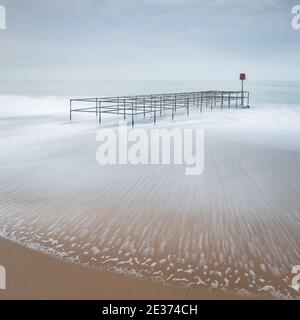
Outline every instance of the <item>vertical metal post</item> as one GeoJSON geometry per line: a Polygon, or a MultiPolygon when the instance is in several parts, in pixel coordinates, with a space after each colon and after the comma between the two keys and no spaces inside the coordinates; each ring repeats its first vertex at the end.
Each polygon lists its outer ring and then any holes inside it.
{"type": "Polygon", "coordinates": [[[98,116],[98,100],[96,97],[96,119],[98,116]]]}
{"type": "Polygon", "coordinates": [[[70,101],[70,123],[72,120],[72,98],[70,101]]]}
{"type": "Polygon", "coordinates": [[[203,109],[203,92],[201,92],[201,99],[200,110],[202,113],[203,109]]]}
{"type": "Polygon", "coordinates": [[[217,99],[217,92],[214,92],[214,107],[216,107],[217,99]]]}
{"type": "Polygon", "coordinates": [[[134,102],[132,102],[132,127],[134,127],[134,102]]]}
{"type": "Polygon", "coordinates": [[[176,97],[174,100],[174,105],[172,107],[172,120],[174,120],[174,116],[176,105],[176,97]]]}
{"type": "Polygon", "coordinates": [[[229,92],[229,96],[228,100],[229,110],[231,107],[231,92],[229,92]]]}
{"type": "Polygon", "coordinates": [[[156,124],[156,101],[155,99],[154,106],[154,124],[156,124]]]}
{"type": "Polygon", "coordinates": [[[101,105],[101,101],[98,102],[99,110],[99,123],[103,122],[102,121],[102,114],[101,105]]]}
{"type": "Polygon", "coordinates": [[[137,112],[137,110],[138,98],[136,95],[135,100],[135,112],[137,112]]]}
{"type": "Polygon", "coordinates": [[[189,97],[187,97],[187,116],[189,116],[189,97]]]}
{"type": "Polygon", "coordinates": [[[221,111],[223,109],[224,101],[224,93],[222,90],[221,99],[221,111]]]}
{"type": "Polygon", "coordinates": [[[244,80],[242,80],[242,107],[244,107],[244,80]]]}
{"type": "Polygon", "coordinates": [[[124,98],[123,102],[124,112],[124,116],[123,114],[124,117],[124,121],[126,118],[126,101],[124,98]]]}
{"type": "Polygon", "coordinates": [[[145,109],[145,98],[143,98],[143,108],[144,118],[145,120],[145,114],[146,116],[145,109]]]}
{"type": "Polygon", "coordinates": [[[200,92],[200,99],[199,97],[200,101],[199,105],[200,107],[200,112],[202,112],[202,108],[203,100],[202,92],[200,92]]]}
{"type": "Polygon", "coordinates": [[[162,97],[160,97],[160,118],[162,115],[162,97]]]}

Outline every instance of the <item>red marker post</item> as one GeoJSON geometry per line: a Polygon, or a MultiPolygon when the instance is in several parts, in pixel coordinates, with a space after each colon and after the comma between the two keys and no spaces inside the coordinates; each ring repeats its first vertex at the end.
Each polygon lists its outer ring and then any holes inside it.
{"type": "Polygon", "coordinates": [[[242,82],[242,91],[241,89],[242,93],[242,106],[244,106],[244,82],[246,79],[246,75],[245,73],[241,73],[240,75],[240,79],[242,82]]]}

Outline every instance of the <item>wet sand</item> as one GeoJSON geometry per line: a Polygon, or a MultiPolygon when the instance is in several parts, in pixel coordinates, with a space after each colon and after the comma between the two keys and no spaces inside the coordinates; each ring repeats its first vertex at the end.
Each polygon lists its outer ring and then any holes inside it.
{"type": "Polygon", "coordinates": [[[207,290],[203,292],[182,289],[175,286],[168,286],[113,273],[59,260],[49,255],[43,254],[37,251],[26,248],[10,241],[4,239],[0,239],[0,251],[1,263],[6,267],[7,279],[7,290],[0,290],[0,299],[7,300],[19,299],[40,300],[63,300],[67,299],[84,300],[88,299],[93,300],[124,300],[128,299],[137,300],[173,299],[177,300],[188,299],[194,300],[203,299],[234,299],[238,297],[228,294],[216,294],[207,290]]]}
{"type": "MultiPolygon", "coordinates": [[[[0,215],[1,235],[29,247],[51,254],[67,261],[79,263],[114,272],[176,286],[188,298],[189,293],[181,288],[188,288],[198,297],[208,290],[213,290],[215,298],[224,291],[233,292],[240,297],[296,298],[296,292],[290,287],[292,266],[300,263],[300,204],[299,197],[300,151],[283,150],[238,142],[227,141],[210,129],[206,130],[205,147],[205,170],[201,176],[187,177],[183,166],[111,166],[103,168],[96,163],[95,156],[97,145],[95,141],[96,129],[88,126],[78,128],[78,123],[70,126],[65,122],[59,122],[33,118],[18,132],[3,137],[2,142],[7,151],[1,156],[0,215]]],[[[202,127],[203,122],[196,120],[181,124],[178,120],[175,125],[202,127]]],[[[111,298],[109,291],[96,298],[111,298]]],[[[88,283],[88,274],[97,271],[83,271],[88,283]]],[[[41,292],[37,287],[34,297],[41,292]]],[[[64,264],[58,262],[62,269],[64,264]]],[[[11,133],[8,125],[7,132],[11,133]]]]}

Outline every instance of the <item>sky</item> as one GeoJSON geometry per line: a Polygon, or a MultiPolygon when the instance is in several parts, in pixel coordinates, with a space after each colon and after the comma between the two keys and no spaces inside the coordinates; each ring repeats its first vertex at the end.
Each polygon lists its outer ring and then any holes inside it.
{"type": "Polygon", "coordinates": [[[148,80],[235,80],[239,72],[245,72],[251,80],[300,80],[299,66],[300,62],[300,31],[291,28],[292,7],[300,1],[279,0],[50,0],[0,0],[0,4],[6,8],[7,29],[0,32],[0,81],[27,81],[108,80],[125,81],[148,80]]]}

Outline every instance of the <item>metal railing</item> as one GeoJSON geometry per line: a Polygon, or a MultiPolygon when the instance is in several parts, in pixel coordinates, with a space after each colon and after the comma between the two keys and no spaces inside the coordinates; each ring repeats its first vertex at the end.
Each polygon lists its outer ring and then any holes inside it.
{"type": "Polygon", "coordinates": [[[200,91],[198,92],[172,93],[128,96],[93,98],[70,99],[70,121],[72,121],[72,116],[73,112],[92,113],[96,114],[97,119],[101,124],[104,114],[109,114],[121,116],[125,119],[130,118],[134,127],[136,117],[141,115],[145,119],[147,115],[151,115],[155,124],[158,117],[161,117],[167,113],[171,113],[173,120],[179,109],[185,109],[188,116],[191,108],[198,108],[202,112],[204,107],[212,110],[215,108],[249,108],[249,101],[250,95],[248,91],[200,91]]]}

